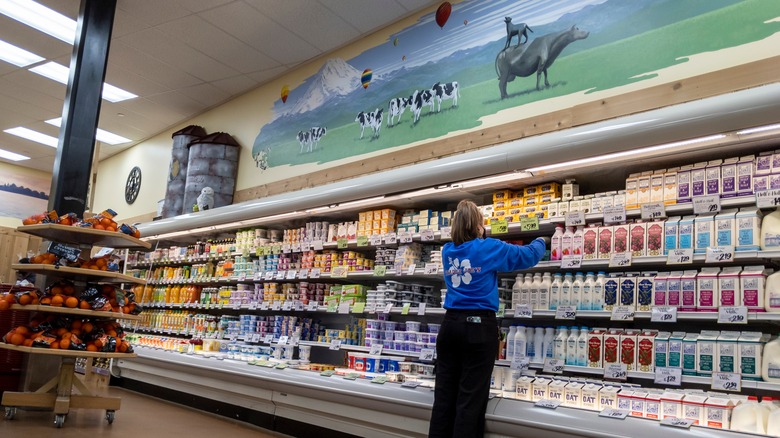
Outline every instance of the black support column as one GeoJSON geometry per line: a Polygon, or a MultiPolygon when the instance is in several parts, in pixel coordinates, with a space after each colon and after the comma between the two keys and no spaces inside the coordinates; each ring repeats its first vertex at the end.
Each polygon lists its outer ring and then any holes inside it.
{"type": "Polygon", "coordinates": [[[77,31],[70,64],[70,72],[63,110],[58,149],[54,165],[49,203],[49,209],[55,209],[61,214],[73,212],[81,217],[85,211],[93,158],[96,132],[101,105],[101,95],[105,76],[116,5],[116,0],[81,0],[77,31]]]}

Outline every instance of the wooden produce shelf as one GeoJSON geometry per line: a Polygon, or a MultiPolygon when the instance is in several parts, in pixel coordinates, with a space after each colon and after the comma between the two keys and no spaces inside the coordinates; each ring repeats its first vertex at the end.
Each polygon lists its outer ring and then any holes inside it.
{"type": "Polygon", "coordinates": [[[139,315],[135,315],[113,312],[97,311],[82,309],[62,307],[56,307],[48,305],[25,305],[13,304],[10,309],[15,310],[37,311],[40,312],[62,314],[83,316],[95,318],[106,318],[139,321],[143,318],[139,315]]]}
{"type": "Polygon", "coordinates": [[[37,236],[49,240],[62,243],[118,248],[147,249],[151,249],[151,243],[140,240],[120,232],[108,231],[55,224],[37,224],[18,227],[17,231],[37,236]]]}
{"type": "Polygon", "coordinates": [[[86,281],[97,281],[102,282],[123,283],[146,284],[146,280],[116,272],[105,271],[43,264],[12,264],[10,268],[20,271],[30,272],[39,274],[63,277],[67,276],[69,278],[86,281]]]}
{"type": "Polygon", "coordinates": [[[137,353],[110,353],[70,350],[30,347],[18,346],[0,342],[0,349],[4,349],[14,351],[25,353],[46,355],[76,358],[76,357],[91,358],[130,358],[137,357],[137,353]]]}

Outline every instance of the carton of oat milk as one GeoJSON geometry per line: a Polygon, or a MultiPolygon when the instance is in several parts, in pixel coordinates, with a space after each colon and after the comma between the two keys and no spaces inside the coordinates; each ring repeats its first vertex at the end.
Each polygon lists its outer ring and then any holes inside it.
{"type": "Polygon", "coordinates": [[[582,387],[581,396],[581,406],[583,409],[594,410],[599,410],[599,393],[602,387],[602,384],[592,383],[587,383],[582,387]]]}
{"type": "Polygon", "coordinates": [[[517,379],[516,386],[516,399],[520,400],[531,401],[532,399],[532,387],[534,378],[530,376],[522,376],[517,379]]]}
{"type": "Polygon", "coordinates": [[[565,406],[578,408],[582,407],[582,390],[585,385],[579,382],[569,382],[564,389],[564,400],[563,405],[565,406]]]}
{"type": "Polygon", "coordinates": [[[567,381],[557,380],[553,380],[548,387],[547,395],[547,399],[560,402],[562,405],[565,401],[564,392],[565,388],[568,383],[567,381]]]}
{"type": "Polygon", "coordinates": [[[608,408],[615,409],[618,407],[618,393],[620,392],[620,388],[616,386],[605,386],[600,389],[599,394],[599,406],[598,410],[603,410],[608,408]]]}
{"type": "Polygon", "coordinates": [[[536,401],[548,399],[548,391],[551,380],[549,379],[538,377],[533,381],[532,386],[532,397],[531,401],[538,402],[536,401]]]}

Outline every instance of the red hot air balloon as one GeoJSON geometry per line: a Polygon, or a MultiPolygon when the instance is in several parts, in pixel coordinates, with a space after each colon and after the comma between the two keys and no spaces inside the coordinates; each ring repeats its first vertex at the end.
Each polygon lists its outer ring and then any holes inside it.
{"type": "Polygon", "coordinates": [[[451,2],[443,2],[438,8],[436,12],[435,19],[436,17],[436,22],[441,28],[445,25],[449,18],[452,10],[451,2]]]}
{"type": "Polygon", "coordinates": [[[284,85],[281,90],[281,99],[283,103],[286,103],[289,93],[289,87],[288,85],[284,85]]]}

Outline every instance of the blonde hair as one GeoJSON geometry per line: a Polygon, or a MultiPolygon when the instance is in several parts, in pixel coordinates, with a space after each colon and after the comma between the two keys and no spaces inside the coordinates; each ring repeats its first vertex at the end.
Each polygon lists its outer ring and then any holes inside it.
{"type": "Polygon", "coordinates": [[[463,200],[459,202],[453,220],[451,234],[452,239],[455,245],[460,245],[464,243],[480,237],[480,232],[483,222],[483,216],[475,203],[467,200],[463,200]]]}

